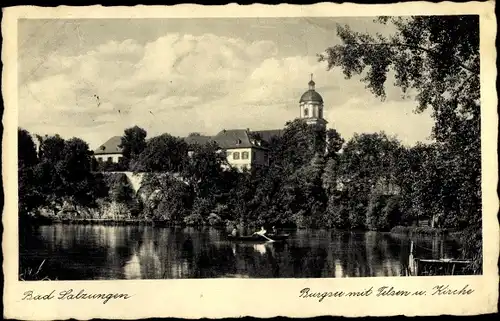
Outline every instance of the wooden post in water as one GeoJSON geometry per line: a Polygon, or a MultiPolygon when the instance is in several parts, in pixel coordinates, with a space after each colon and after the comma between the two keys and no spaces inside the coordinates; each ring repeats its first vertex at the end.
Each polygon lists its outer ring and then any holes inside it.
{"type": "Polygon", "coordinates": [[[415,276],[415,270],[416,272],[415,263],[413,252],[413,241],[411,241],[410,246],[410,251],[408,263],[409,267],[410,276],[415,276]]]}

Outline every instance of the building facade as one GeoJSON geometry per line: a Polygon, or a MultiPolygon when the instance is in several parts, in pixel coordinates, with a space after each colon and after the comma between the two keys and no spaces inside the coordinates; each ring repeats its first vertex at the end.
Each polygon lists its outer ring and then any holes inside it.
{"type": "MultiPolygon", "coordinates": [[[[196,135],[182,138],[189,144],[197,144],[202,145],[210,142],[214,142],[221,148],[221,152],[225,152],[229,166],[241,170],[250,169],[257,166],[267,166],[269,163],[269,151],[267,146],[274,137],[279,137],[283,134],[283,129],[275,129],[255,131],[250,131],[250,129],[224,129],[214,136],[196,135]]],[[[311,79],[308,84],[309,88],[301,97],[299,103],[299,118],[303,120],[308,124],[316,127],[319,129],[325,129],[328,123],[323,116],[323,110],[324,106],[323,99],[319,93],[315,91],[315,84],[311,74],[311,79]]],[[[111,138],[93,152],[97,161],[118,163],[122,157],[122,150],[119,146],[121,143],[121,136],[116,136],[111,138]]]]}
{"type": "Polygon", "coordinates": [[[94,157],[98,162],[102,162],[119,163],[123,156],[122,148],[120,147],[121,143],[121,136],[114,136],[109,139],[102,145],[94,151],[94,157]]]}
{"type": "Polygon", "coordinates": [[[189,144],[197,144],[202,145],[208,142],[213,142],[217,144],[226,155],[227,163],[232,167],[241,170],[250,169],[256,166],[268,166],[268,149],[263,146],[263,140],[248,129],[224,129],[214,136],[190,136],[183,139],[189,144]]]}

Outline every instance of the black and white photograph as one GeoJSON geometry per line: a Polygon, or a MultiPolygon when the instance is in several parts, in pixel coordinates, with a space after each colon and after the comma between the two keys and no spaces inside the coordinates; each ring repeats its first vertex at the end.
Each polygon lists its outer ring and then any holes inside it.
{"type": "Polygon", "coordinates": [[[492,3],[363,5],[323,3],[309,6],[297,5],[110,7],[7,8],[2,19],[2,94],[5,102],[2,165],[5,200],[3,216],[4,317],[29,320],[174,317],[181,318],[359,316],[408,315],[458,315],[496,312],[499,252],[497,131],[498,127],[495,56],[496,23],[492,3]]]}
{"type": "Polygon", "coordinates": [[[18,20],[18,143],[19,281],[242,278],[321,278],[466,275],[482,274],[482,233],[479,15],[415,16],[235,18],[104,19],[22,19],[18,20]]]}

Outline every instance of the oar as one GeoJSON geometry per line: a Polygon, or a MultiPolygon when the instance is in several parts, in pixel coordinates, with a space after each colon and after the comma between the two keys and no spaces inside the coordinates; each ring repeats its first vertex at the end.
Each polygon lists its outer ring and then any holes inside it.
{"type": "Polygon", "coordinates": [[[275,241],[266,236],[262,234],[257,234],[265,238],[269,241],[271,242],[275,242],[275,241]]]}

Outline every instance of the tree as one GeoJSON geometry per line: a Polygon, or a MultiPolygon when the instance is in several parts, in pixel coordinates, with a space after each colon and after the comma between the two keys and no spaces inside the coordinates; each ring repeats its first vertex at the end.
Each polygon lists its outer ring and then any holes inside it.
{"type": "Polygon", "coordinates": [[[305,219],[306,225],[309,227],[320,227],[322,224],[323,215],[325,210],[327,197],[323,188],[322,176],[325,164],[323,155],[319,154],[316,154],[309,163],[297,170],[289,183],[293,184],[290,189],[293,194],[292,199],[296,208],[294,212],[300,212],[302,216],[301,220],[305,219]]]}
{"type": "Polygon", "coordinates": [[[402,222],[405,225],[409,225],[422,219],[430,219],[434,222],[437,218],[437,214],[434,209],[437,204],[435,201],[440,189],[440,172],[435,165],[434,157],[436,145],[421,144],[420,143],[416,145],[408,148],[403,148],[400,156],[398,162],[396,177],[398,184],[401,188],[401,194],[400,205],[403,213],[402,222]]]}
{"type": "Polygon", "coordinates": [[[42,201],[42,197],[40,194],[40,190],[34,175],[34,168],[38,162],[36,147],[30,134],[27,130],[18,128],[18,206],[20,217],[29,213],[36,209],[42,201]]]}
{"type": "Polygon", "coordinates": [[[41,194],[45,196],[43,199],[45,205],[52,207],[54,211],[63,204],[63,198],[65,195],[65,188],[63,179],[61,175],[62,170],[61,163],[63,156],[63,152],[65,145],[65,140],[58,135],[52,136],[37,136],[39,143],[39,149],[38,154],[39,158],[39,162],[34,169],[34,174],[41,194]]]}
{"type": "Polygon", "coordinates": [[[367,193],[370,192],[382,178],[391,181],[395,181],[398,165],[398,161],[401,150],[401,143],[396,139],[388,136],[382,132],[381,133],[363,134],[355,134],[346,144],[340,159],[339,171],[341,179],[350,182],[363,183],[367,193]]]}
{"type": "Polygon", "coordinates": [[[195,193],[198,197],[206,198],[210,195],[214,195],[220,187],[222,181],[221,179],[224,171],[224,167],[228,168],[227,160],[225,155],[216,143],[211,142],[203,145],[195,144],[188,146],[190,156],[188,157],[181,173],[181,175],[189,184],[194,189],[195,193]]]}
{"type": "Polygon", "coordinates": [[[18,163],[19,167],[29,167],[33,166],[38,162],[38,158],[35,144],[30,134],[27,130],[18,127],[18,163]]]}
{"type": "Polygon", "coordinates": [[[121,138],[121,143],[119,146],[122,150],[123,157],[128,164],[130,161],[135,160],[142,152],[146,147],[146,143],[147,131],[137,126],[125,129],[124,134],[121,138]]]}
{"type": "Polygon", "coordinates": [[[34,169],[35,178],[40,189],[40,193],[44,196],[44,201],[45,205],[50,206],[54,211],[62,206],[65,201],[73,205],[76,212],[76,205],[89,206],[96,206],[95,200],[100,197],[106,196],[108,190],[103,187],[105,185],[101,176],[92,174],[91,169],[91,161],[92,153],[89,151],[88,144],[79,138],[72,138],[67,141],[56,135],[52,136],[39,137],[40,144],[39,151],[39,162],[34,169]]]}
{"type": "Polygon", "coordinates": [[[39,135],[36,136],[38,140],[39,144],[39,148],[38,155],[39,159],[42,160],[52,162],[56,162],[60,160],[62,156],[62,152],[66,141],[57,134],[53,136],[44,135],[43,137],[39,135]]]}
{"type": "Polygon", "coordinates": [[[287,123],[281,138],[274,157],[276,163],[280,163],[281,166],[292,172],[310,162],[316,153],[324,153],[325,149],[326,136],[324,130],[318,130],[313,126],[309,125],[301,119],[297,119],[287,123]]]}
{"type": "Polygon", "coordinates": [[[421,112],[430,107],[434,119],[433,136],[439,145],[439,162],[446,162],[446,166],[439,166],[442,186],[440,199],[433,199],[434,204],[444,199],[447,205],[443,209],[453,213],[443,213],[444,216],[458,218],[456,225],[466,221],[472,222],[474,233],[481,233],[481,201],[480,176],[481,172],[480,133],[480,93],[479,16],[469,15],[455,16],[428,16],[388,18],[384,17],[377,19],[381,23],[390,23],[397,29],[391,37],[354,32],[348,27],[338,26],[337,33],[343,43],[327,48],[325,54],[319,56],[319,61],[327,61],[329,69],[340,67],[347,78],[365,73],[362,80],[377,97],[385,98],[385,84],[389,71],[394,72],[396,83],[406,93],[415,93],[418,104],[416,111],[421,112]]]}
{"type": "Polygon", "coordinates": [[[167,134],[163,134],[152,138],[147,142],[146,146],[139,156],[136,158],[136,162],[132,169],[135,171],[152,172],[181,172],[187,158],[188,150],[188,145],[182,140],[167,134]]]}
{"type": "Polygon", "coordinates": [[[64,185],[64,195],[69,198],[76,204],[87,205],[92,205],[96,198],[94,194],[94,178],[91,172],[91,164],[92,154],[87,143],[79,138],[71,138],[65,142],[61,161],[56,165],[59,169],[59,174],[64,185]]]}
{"type": "Polygon", "coordinates": [[[324,182],[328,187],[334,202],[338,202],[339,195],[343,197],[342,205],[348,207],[349,211],[348,225],[352,228],[366,228],[377,229],[379,225],[377,219],[366,221],[367,212],[372,211],[374,205],[377,201],[375,194],[384,194],[391,183],[397,183],[396,176],[401,148],[400,142],[394,138],[388,137],[384,132],[368,134],[356,134],[346,143],[340,156],[337,164],[329,163],[334,168],[328,168],[327,172],[336,177],[324,177],[324,182]],[[333,190],[333,186],[342,187],[342,191],[333,190]]]}
{"type": "Polygon", "coordinates": [[[391,37],[384,37],[379,34],[375,36],[352,31],[348,26],[338,26],[337,33],[343,43],[326,49],[326,54],[319,56],[320,61],[328,61],[328,68],[340,67],[348,79],[355,74],[360,74],[368,68],[366,75],[362,80],[375,95],[385,98],[385,83],[390,69],[394,71],[397,85],[405,91],[412,89],[417,91],[418,111],[422,111],[431,105],[436,119],[435,134],[439,140],[446,138],[446,132],[454,126],[454,122],[450,122],[451,111],[457,111],[455,116],[462,121],[479,116],[479,16],[423,16],[404,18],[378,18],[379,22],[386,23],[390,20],[397,30],[391,37]]]}
{"type": "Polygon", "coordinates": [[[146,197],[146,208],[145,215],[155,220],[166,221],[172,223],[180,223],[190,211],[192,207],[194,196],[192,189],[183,181],[169,173],[146,173],[142,182],[141,191],[146,197]]]}
{"type": "Polygon", "coordinates": [[[345,141],[338,132],[334,129],[328,129],[326,132],[326,156],[327,158],[336,157],[338,153],[341,149],[345,141]]]}

